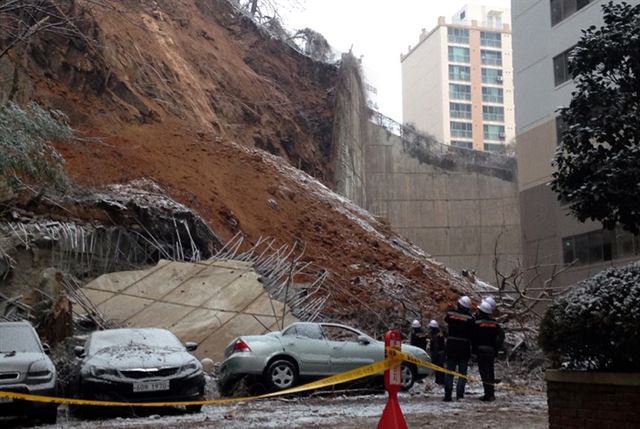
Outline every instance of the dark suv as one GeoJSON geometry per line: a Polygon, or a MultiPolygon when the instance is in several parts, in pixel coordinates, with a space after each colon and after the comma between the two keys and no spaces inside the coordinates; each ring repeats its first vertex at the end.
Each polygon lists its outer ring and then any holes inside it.
{"type": "MultiPolygon", "coordinates": [[[[27,322],[0,322],[0,391],[5,391],[49,396],[56,395],[57,377],[55,366],[47,355],[32,325],[27,322]]],[[[30,418],[38,419],[46,423],[55,423],[57,415],[57,404],[39,403],[0,397],[0,415],[26,415],[30,418]]]]}

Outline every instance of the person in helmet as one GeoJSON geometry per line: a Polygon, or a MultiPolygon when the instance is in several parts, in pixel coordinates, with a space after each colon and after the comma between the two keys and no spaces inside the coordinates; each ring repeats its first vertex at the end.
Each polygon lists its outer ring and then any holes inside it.
{"type": "MultiPolygon", "coordinates": [[[[448,327],[448,334],[446,344],[446,368],[452,371],[456,371],[466,376],[468,367],[468,362],[471,355],[471,344],[473,336],[475,320],[471,312],[471,299],[467,296],[462,296],[458,301],[457,309],[450,309],[445,316],[445,321],[448,327]]],[[[453,375],[445,374],[445,392],[444,401],[449,403],[452,399],[453,383],[453,375]]],[[[456,399],[460,399],[464,398],[466,382],[465,378],[459,377],[457,381],[456,390],[456,399]]]]}
{"type": "Polygon", "coordinates": [[[488,296],[484,298],[483,301],[488,303],[491,306],[492,312],[496,312],[495,311],[497,307],[497,304],[493,297],[489,296],[488,296]]]}
{"type": "MultiPolygon", "coordinates": [[[[431,320],[428,325],[428,329],[430,340],[430,354],[432,361],[432,363],[441,367],[444,365],[445,355],[445,341],[444,336],[436,320],[431,320]]],[[[444,373],[435,370],[435,382],[439,385],[444,385],[444,373]]]]}
{"type": "Polygon", "coordinates": [[[411,325],[410,341],[410,345],[418,347],[426,351],[427,341],[427,337],[426,333],[422,329],[421,324],[419,320],[414,320],[411,325]]]}
{"type": "Polygon", "coordinates": [[[504,338],[504,334],[500,326],[492,316],[494,308],[489,301],[485,299],[478,307],[476,319],[474,323],[473,346],[474,353],[478,355],[478,365],[483,384],[484,394],[480,399],[484,401],[491,401],[495,400],[495,385],[494,363],[497,352],[502,345],[504,338]]]}

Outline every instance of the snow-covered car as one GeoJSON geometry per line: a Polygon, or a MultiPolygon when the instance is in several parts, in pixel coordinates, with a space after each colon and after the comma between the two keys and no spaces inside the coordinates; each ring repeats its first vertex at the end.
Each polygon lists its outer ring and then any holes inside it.
{"type": "MultiPolygon", "coordinates": [[[[295,386],[303,379],[327,376],[353,369],[384,359],[384,343],[376,340],[356,329],[344,325],[332,323],[305,323],[301,322],[292,324],[282,331],[255,336],[242,336],[235,339],[225,348],[225,359],[219,368],[219,382],[221,393],[226,394],[237,380],[245,376],[257,376],[262,378],[270,390],[281,390],[295,386]]],[[[402,363],[402,389],[407,390],[418,380],[427,376],[431,371],[423,367],[417,367],[412,364],[402,363]]],[[[430,361],[429,355],[423,349],[403,344],[402,351],[410,354],[419,359],[430,361]]]]}
{"type": "MultiPolygon", "coordinates": [[[[0,390],[11,392],[49,396],[55,396],[57,385],[57,373],[54,365],[46,353],[49,347],[43,347],[35,330],[29,322],[1,322],[0,327],[0,390]]],[[[55,423],[57,415],[57,404],[48,404],[16,400],[0,396],[0,415],[21,415],[40,420],[46,423],[55,423]]]]}
{"type": "MultiPolygon", "coordinates": [[[[182,344],[169,330],[153,328],[141,329],[111,329],[93,332],[88,338],[84,347],[76,347],[75,353],[81,360],[79,374],[79,385],[80,397],[87,399],[128,401],[134,402],[175,401],[198,400],[204,397],[205,378],[201,363],[188,351],[195,351],[197,345],[193,343],[182,344]]],[[[187,412],[200,412],[201,405],[186,406],[187,412]]]]}

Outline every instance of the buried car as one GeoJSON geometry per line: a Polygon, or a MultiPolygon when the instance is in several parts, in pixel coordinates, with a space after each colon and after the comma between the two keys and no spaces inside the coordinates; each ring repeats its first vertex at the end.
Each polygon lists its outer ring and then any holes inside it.
{"type": "MultiPolygon", "coordinates": [[[[79,393],[82,398],[101,400],[115,400],[133,402],[175,401],[199,400],[204,397],[205,378],[201,363],[188,352],[195,350],[197,346],[194,342],[183,345],[169,330],[152,328],[142,329],[111,329],[93,332],[88,338],[84,347],[76,347],[76,355],[82,359],[79,375],[79,393]]],[[[199,412],[202,405],[186,405],[187,412],[199,412]]]]}
{"type": "MultiPolygon", "coordinates": [[[[0,391],[49,396],[56,396],[57,376],[55,366],[46,354],[48,347],[42,345],[32,325],[26,322],[0,322],[0,391]]],[[[25,415],[31,418],[38,419],[46,423],[55,423],[57,415],[57,404],[39,403],[17,400],[5,397],[0,397],[0,415],[25,415]]]]}
{"type": "MultiPolygon", "coordinates": [[[[292,324],[282,331],[254,336],[241,336],[232,341],[225,349],[225,359],[219,369],[219,382],[222,394],[227,393],[236,381],[244,376],[257,376],[262,377],[270,390],[283,390],[294,386],[304,378],[314,378],[332,375],[360,367],[384,359],[384,344],[353,328],[344,325],[332,323],[309,323],[302,322],[292,324]]],[[[408,363],[402,363],[402,389],[407,390],[418,380],[430,374],[431,370],[408,363]]],[[[403,344],[402,351],[408,353],[421,360],[430,360],[427,353],[419,348],[403,344]]]]}

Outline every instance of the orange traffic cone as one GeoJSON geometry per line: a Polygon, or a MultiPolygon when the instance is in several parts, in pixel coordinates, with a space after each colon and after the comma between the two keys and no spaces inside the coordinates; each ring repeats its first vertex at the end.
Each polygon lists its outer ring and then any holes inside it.
{"type": "MultiPolygon", "coordinates": [[[[388,393],[388,400],[378,424],[377,429],[408,429],[408,428],[400,407],[397,394],[400,390],[401,380],[401,366],[398,364],[391,368],[387,369],[384,376],[385,380],[385,387],[388,393]]],[[[388,331],[385,335],[385,350],[393,349],[399,351],[401,348],[401,337],[399,332],[395,331],[388,331]]],[[[385,352],[386,358],[390,357],[385,352]]]]}
{"type": "Polygon", "coordinates": [[[389,397],[376,429],[409,429],[402,413],[396,393],[389,392],[389,397]]]}

